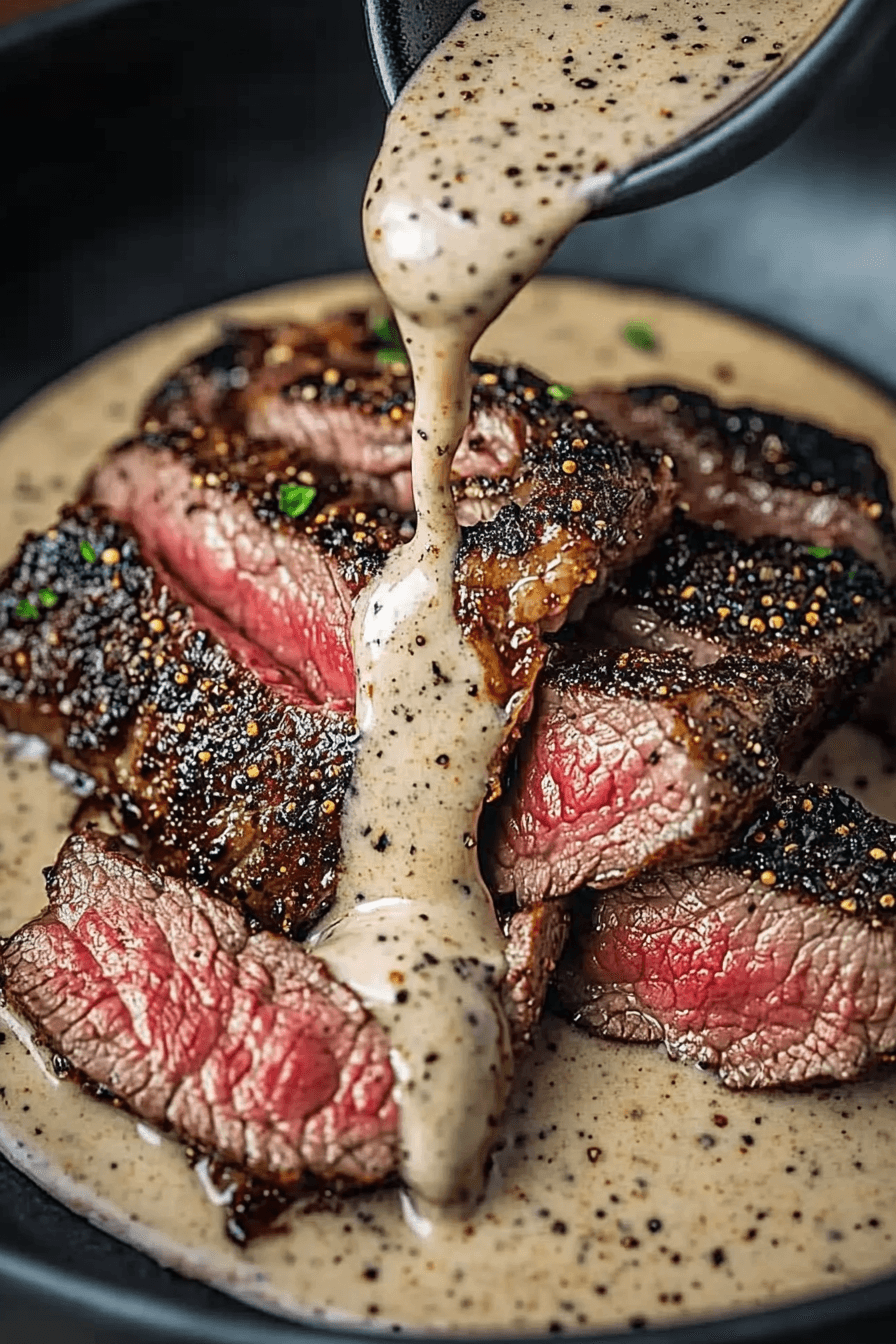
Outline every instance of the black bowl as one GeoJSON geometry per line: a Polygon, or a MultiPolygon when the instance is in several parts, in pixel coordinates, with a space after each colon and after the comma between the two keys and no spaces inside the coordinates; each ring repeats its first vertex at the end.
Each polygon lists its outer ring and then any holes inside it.
{"type": "MultiPolygon", "coordinates": [[[[360,0],[253,0],[84,0],[0,30],[0,124],[4,129],[5,186],[0,196],[0,416],[72,366],[152,322],[268,284],[363,267],[358,203],[385,112],[368,54],[360,0]]],[[[677,290],[759,317],[832,351],[892,390],[896,383],[896,40],[880,40],[847,70],[808,123],[788,144],[737,177],[685,200],[579,229],[553,261],[552,269],[677,290]]],[[[327,1334],[280,1323],[177,1276],[96,1231],[0,1161],[0,1340],[16,1344],[65,1336],[67,1343],[284,1344],[327,1334]]],[[[783,1341],[832,1344],[849,1328],[859,1344],[893,1340],[896,1276],[866,1289],[779,1312],[643,1334],[653,1344],[783,1341]]]]}

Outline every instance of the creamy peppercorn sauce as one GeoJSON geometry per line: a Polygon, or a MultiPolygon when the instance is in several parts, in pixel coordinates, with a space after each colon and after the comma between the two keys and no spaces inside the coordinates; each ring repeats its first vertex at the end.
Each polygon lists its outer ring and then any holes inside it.
{"type": "Polygon", "coordinates": [[[452,460],[470,413],[469,359],[474,343],[573,227],[611,193],[615,177],[727,113],[790,62],[822,31],[841,4],[751,0],[728,4],[667,0],[635,15],[621,6],[538,0],[491,0],[469,9],[413,77],[390,114],[363,205],[364,238],[371,267],[396,315],[415,377],[412,466],[417,528],[413,541],[391,553],[381,576],[358,602],[353,627],[360,745],[343,821],[343,870],[334,914],[314,940],[315,950],[389,1030],[402,1117],[402,1177],[419,1212],[469,1204],[481,1191],[485,1161],[503,1114],[512,1077],[511,1041],[497,991],[506,970],[500,931],[473,852],[463,839],[474,835],[490,772],[526,693],[496,705],[486,690],[486,669],[454,617],[452,583],[460,531],[449,486],[452,460]]]}
{"type": "MultiPolygon", "coordinates": [[[[549,1016],[513,1081],[486,1201],[471,1218],[437,1220],[426,1238],[408,1227],[395,1189],[350,1199],[312,1198],[286,1215],[286,1232],[238,1249],[224,1236],[224,1218],[179,1145],[48,1074],[4,1022],[0,1025],[0,1148],[17,1166],[76,1211],[170,1266],[262,1307],[296,1318],[418,1330],[478,1333],[608,1329],[636,1321],[653,1324],[761,1308],[866,1282],[896,1268],[896,1153],[888,1139],[896,1114],[896,1080],[889,1072],[857,1085],[799,1093],[730,1094],[708,1073],[671,1063],[661,1050],[596,1041],[549,1016]]],[[[785,337],[689,301],[574,280],[537,280],[517,297],[480,343],[482,356],[521,363],[574,386],[669,382],[698,388],[731,405],[752,404],[810,418],[873,444],[893,475],[896,464],[896,407],[861,379],[785,337]],[[631,320],[649,321],[659,342],[652,353],[631,348],[622,333],[631,320]]],[[[25,407],[0,433],[0,533],[9,554],[24,530],[45,528],[108,443],[127,434],[146,391],[190,352],[211,346],[223,320],[272,321],[289,314],[308,321],[344,307],[382,302],[370,279],[348,276],[243,299],[152,331],[96,360],[25,407]]],[[[41,868],[52,863],[69,828],[75,801],[39,761],[7,760],[0,777],[0,936],[11,933],[45,904],[41,868]]],[[[847,786],[871,808],[896,820],[893,762],[882,743],[846,727],[813,759],[809,774],[847,786]]]]}

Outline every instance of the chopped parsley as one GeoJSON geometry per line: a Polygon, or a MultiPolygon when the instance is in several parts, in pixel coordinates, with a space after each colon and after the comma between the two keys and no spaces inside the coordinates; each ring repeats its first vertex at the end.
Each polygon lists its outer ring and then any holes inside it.
{"type": "Polygon", "coordinates": [[[96,561],[96,553],[89,543],[83,540],[80,544],[80,554],[84,560],[91,563],[96,561]]]}
{"type": "Polygon", "coordinates": [[[374,321],[372,329],[375,335],[387,345],[396,345],[400,344],[400,335],[396,324],[393,319],[386,317],[382,317],[374,321]]]}
{"type": "Polygon", "coordinates": [[[39,613],[32,603],[26,599],[22,599],[18,603],[15,609],[15,615],[21,619],[34,619],[38,617],[39,613]]]}
{"type": "Polygon", "coordinates": [[[279,509],[288,516],[294,518],[299,517],[306,513],[315,499],[317,492],[315,487],[291,483],[281,485],[279,489],[279,509]]]}
{"type": "Polygon", "coordinates": [[[807,548],[807,553],[816,559],[827,559],[832,553],[832,549],[819,546],[811,546],[807,548]]]}
{"type": "Polygon", "coordinates": [[[398,327],[392,318],[382,317],[373,322],[372,331],[384,344],[384,348],[377,351],[376,357],[378,362],[384,364],[400,363],[407,364],[407,356],[402,344],[398,327]]]}
{"type": "Polygon", "coordinates": [[[635,348],[647,351],[654,351],[658,345],[658,340],[649,323],[642,321],[633,321],[628,323],[624,329],[623,334],[626,341],[635,348]]]}
{"type": "Polygon", "coordinates": [[[556,400],[567,400],[571,398],[573,394],[573,388],[569,386],[555,383],[546,387],[547,394],[556,400]]]}
{"type": "Polygon", "coordinates": [[[54,607],[59,601],[58,595],[50,589],[45,587],[39,590],[39,597],[41,602],[45,607],[50,608],[54,607]]]}

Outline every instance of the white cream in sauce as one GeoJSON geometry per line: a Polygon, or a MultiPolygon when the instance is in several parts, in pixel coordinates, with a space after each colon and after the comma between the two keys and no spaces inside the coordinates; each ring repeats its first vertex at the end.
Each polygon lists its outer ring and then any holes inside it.
{"type": "Polygon", "coordinates": [[[801,52],[839,8],[839,3],[748,0],[709,7],[691,0],[665,0],[634,16],[617,4],[564,3],[560,0],[486,0],[470,9],[418,71],[390,115],[364,203],[365,242],[372,268],[395,312],[415,374],[412,477],[419,525],[414,540],[391,554],[380,578],[361,598],[354,621],[361,742],[343,824],[344,868],[334,917],[314,940],[315,950],[389,1029],[402,1112],[403,1178],[420,1204],[465,1206],[479,1192],[512,1077],[507,1027],[497,994],[504,967],[500,932],[471,847],[491,765],[512,722],[512,707],[490,703],[478,654],[464,639],[453,615],[452,582],[459,532],[449,486],[451,463],[469,416],[469,359],[475,341],[569,231],[611,190],[614,177],[725,114],[801,52]]]}

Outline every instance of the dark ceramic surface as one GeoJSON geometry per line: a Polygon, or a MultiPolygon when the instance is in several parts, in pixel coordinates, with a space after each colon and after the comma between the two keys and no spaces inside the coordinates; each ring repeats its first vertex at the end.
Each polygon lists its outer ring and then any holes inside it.
{"type": "MultiPolygon", "coordinates": [[[[227,0],[81,0],[68,8],[0,30],[0,125],[3,129],[3,187],[0,208],[0,416],[78,362],[152,322],[266,284],[363,266],[358,207],[366,172],[377,145],[385,109],[368,55],[359,0],[255,0],[251,6],[227,0]]],[[[829,89],[819,110],[789,143],[738,176],[680,202],[582,227],[557,254],[550,269],[676,289],[776,322],[842,356],[896,391],[896,38],[880,39],[829,89]]],[[[12,1344],[62,1340],[69,1344],[283,1344],[311,1336],[180,1279],[89,1228],[0,1161],[0,1342],[12,1344]]],[[[896,1334],[895,1278],[872,1289],[783,1313],[665,1333],[641,1332],[653,1344],[739,1344],[786,1339],[794,1344],[891,1344],[896,1334]]]]}

